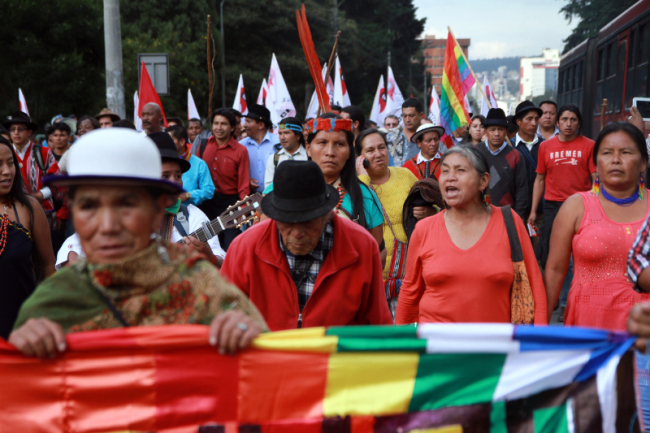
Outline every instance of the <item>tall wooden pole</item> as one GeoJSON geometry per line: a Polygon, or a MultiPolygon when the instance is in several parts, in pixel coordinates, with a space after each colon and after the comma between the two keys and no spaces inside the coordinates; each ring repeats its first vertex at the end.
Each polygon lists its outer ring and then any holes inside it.
{"type": "MultiPolygon", "coordinates": [[[[329,80],[330,75],[333,68],[334,60],[336,55],[341,34],[341,31],[338,31],[336,36],[334,45],[330,56],[328,61],[327,66],[326,74],[324,80],[325,88],[327,88],[327,84],[329,80]]],[[[317,116],[321,115],[321,110],[320,105],[317,111],[317,116]]],[[[332,101],[330,101],[331,106],[332,101]]]]}
{"type": "Polygon", "coordinates": [[[490,109],[494,107],[492,107],[490,101],[487,97],[481,84],[478,80],[468,60],[453,33],[450,28],[448,26],[448,30],[452,37],[454,41],[454,42],[459,49],[464,59],[467,64],[469,69],[477,84],[490,109]]]}
{"type": "Polygon", "coordinates": [[[207,61],[208,73],[209,91],[208,114],[208,120],[212,112],[213,86],[213,80],[211,62],[211,42],[212,38],[211,21],[210,14],[207,17],[207,61]]]}

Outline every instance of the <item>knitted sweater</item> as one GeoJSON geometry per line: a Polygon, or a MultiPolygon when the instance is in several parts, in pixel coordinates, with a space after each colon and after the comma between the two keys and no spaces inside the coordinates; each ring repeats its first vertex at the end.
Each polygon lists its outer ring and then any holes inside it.
{"type": "Polygon", "coordinates": [[[488,163],[490,174],[489,192],[491,203],[499,207],[507,205],[511,205],[517,214],[523,219],[529,206],[530,197],[529,196],[527,175],[525,162],[518,151],[509,145],[508,145],[495,156],[489,149],[486,141],[478,145],[478,149],[485,157],[488,163]]]}
{"type": "MultiPolygon", "coordinates": [[[[381,185],[372,185],[391,224],[396,237],[400,241],[405,243],[409,242],[403,224],[403,209],[404,203],[412,187],[418,179],[407,169],[400,167],[389,167],[390,177],[388,181],[381,185]]],[[[394,237],[386,218],[384,218],[383,231],[383,237],[387,252],[386,264],[384,268],[383,275],[384,280],[387,279],[393,252],[394,237]]],[[[370,177],[366,175],[361,175],[359,180],[370,187],[370,177]]]]}

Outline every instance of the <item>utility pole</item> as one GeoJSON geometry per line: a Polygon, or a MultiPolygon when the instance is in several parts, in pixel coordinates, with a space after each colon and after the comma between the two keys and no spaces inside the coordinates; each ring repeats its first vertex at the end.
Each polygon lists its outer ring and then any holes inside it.
{"type": "MultiPolygon", "coordinates": [[[[427,97],[428,93],[427,92],[427,78],[426,65],[424,65],[423,78],[424,84],[423,91],[424,111],[425,117],[428,117],[429,101],[427,97]]],[[[424,64],[424,59],[423,62],[424,64]]]]}
{"type": "Polygon", "coordinates": [[[221,0],[220,7],[220,24],[221,40],[222,62],[221,74],[222,76],[222,107],[226,107],[225,81],[225,45],[224,40],[223,17],[223,6],[226,0],[221,0]]]}
{"type": "Polygon", "coordinates": [[[104,0],[104,23],[105,45],[106,88],[106,93],[107,105],[109,109],[117,114],[122,118],[126,118],[123,77],[123,70],[119,0],[104,0]]]}
{"type": "Polygon", "coordinates": [[[338,0],[332,0],[333,2],[333,33],[336,38],[336,35],[338,31],[338,0]]]}

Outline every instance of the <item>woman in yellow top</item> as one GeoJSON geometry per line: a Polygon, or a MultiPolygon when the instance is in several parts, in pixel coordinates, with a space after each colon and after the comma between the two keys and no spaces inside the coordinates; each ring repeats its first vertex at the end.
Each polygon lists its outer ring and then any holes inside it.
{"type": "MultiPolygon", "coordinates": [[[[386,292],[391,312],[394,316],[397,298],[406,267],[407,236],[403,224],[403,209],[404,203],[413,185],[417,182],[417,178],[406,168],[388,166],[389,160],[388,148],[385,135],[375,128],[371,128],[361,132],[355,140],[355,149],[358,156],[356,163],[357,173],[360,181],[369,186],[378,196],[384,217],[383,236],[387,252],[387,257],[383,275],[386,285],[386,292]]],[[[433,208],[423,207],[414,207],[414,215],[418,220],[433,214],[433,208]]]]}

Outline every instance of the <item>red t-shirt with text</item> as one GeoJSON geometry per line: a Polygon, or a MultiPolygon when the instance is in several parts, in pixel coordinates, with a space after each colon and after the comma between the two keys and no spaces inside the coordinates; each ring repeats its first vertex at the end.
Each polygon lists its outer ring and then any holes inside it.
{"type": "Polygon", "coordinates": [[[596,167],[593,161],[594,141],[580,135],[570,142],[561,142],[558,135],[541,143],[538,154],[538,161],[536,173],[546,175],[545,182],[545,200],[562,202],[576,193],[590,190],[592,185],[591,173],[596,172],[596,167]]]}

